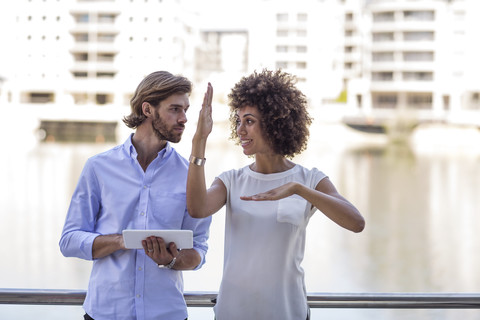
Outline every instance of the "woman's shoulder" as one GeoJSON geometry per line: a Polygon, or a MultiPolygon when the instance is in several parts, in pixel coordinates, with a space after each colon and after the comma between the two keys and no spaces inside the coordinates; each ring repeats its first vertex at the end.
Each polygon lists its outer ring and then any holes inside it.
{"type": "Polygon", "coordinates": [[[249,166],[246,166],[241,168],[235,169],[231,169],[223,172],[217,177],[221,178],[223,177],[226,178],[232,178],[243,175],[248,167],[249,166]]]}
{"type": "Polygon", "coordinates": [[[305,179],[310,180],[314,180],[318,182],[327,176],[324,172],[315,167],[309,168],[305,167],[301,165],[297,164],[296,166],[296,170],[295,174],[303,176],[305,179]]]}

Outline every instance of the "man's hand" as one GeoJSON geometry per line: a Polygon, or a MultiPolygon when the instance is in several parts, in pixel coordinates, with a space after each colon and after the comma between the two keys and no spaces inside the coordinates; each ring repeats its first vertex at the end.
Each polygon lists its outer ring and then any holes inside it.
{"type": "Polygon", "coordinates": [[[159,237],[151,236],[142,241],[142,245],[145,251],[146,255],[150,257],[154,262],[160,265],[166,265],[170,263],[178,254],[177,246],[174,242],[168,243],[168,247],[163,239],[164,238],[159,237]]]}

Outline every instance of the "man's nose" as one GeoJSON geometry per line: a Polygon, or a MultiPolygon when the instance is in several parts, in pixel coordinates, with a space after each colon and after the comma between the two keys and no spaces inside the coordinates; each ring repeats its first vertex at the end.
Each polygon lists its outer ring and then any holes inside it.
{"type": "Polygon", "coordinates": [[[185,123],[188,121],[185,110],[180,116],[178,120],[179,123],[185,123]]]}

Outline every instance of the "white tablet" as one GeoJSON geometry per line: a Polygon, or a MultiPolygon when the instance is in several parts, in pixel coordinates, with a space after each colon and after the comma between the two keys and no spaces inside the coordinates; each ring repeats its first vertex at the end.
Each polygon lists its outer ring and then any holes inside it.
{"type": "Polygon", "coordinates": [[[155,236],[163,238],[167,245],[171,242],[175,243],[178,249],[189,249],[193,247],[193,232],[190,230],[138,230],[128,229],[122,231],[125,247],[128,249],[143,249],[142,241],[151,236],[155,236]]]}

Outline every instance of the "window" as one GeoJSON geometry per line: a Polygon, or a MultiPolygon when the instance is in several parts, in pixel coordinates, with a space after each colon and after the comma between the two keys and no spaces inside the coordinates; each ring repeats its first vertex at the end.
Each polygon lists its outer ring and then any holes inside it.
{"type": "Polygon", "coordinates": [[[112,62],[114,59],[114,54],[112,53],[98,53],[97,56],[97,60],[100,61],[112,62]]]}
{"type": "Polygon", "coordinates": [[[54,100],[54,94],[52,93],[42,93],[33,92],[29,93],[29,102],[32,103],[44,103],[53,102],[54,100]]]}
{"type": "Polygon", "coordinates": [[[372,35],[373,42],[385,42],[392,41],[394,40],[394,36],[393,32],[373,32],[372,35]]]}
{"type": "Polygon", "coordinates": [[[115,38],[115,35],[113,34],[102,33],[98,34],[98,41],[101,42],[113,42],[115,38]]]}
{"type": "Polygon", "coordinates": [[[396,107],[397,103],[397,96],[394,94],[378,94],[374,95],[374,107],[377,108],[388,109],[392,109],[396,107]]]}
{"type": "Polygon", "coordinates": [[[427,93],[423,94],[419,93],[420,94],[412,94],[407,97],[407,103],[409,107],[412,107],[416,109],[430,109],[432,106],[432,95],[427,93]]]}
{"type": "Polygon", "coordinates": [[[403,55],[403,60],[406,61],[412,61],[410,62],[417,61],[433,61],[434,57],[434,53],[432,52],[404,52],[403,55]]]}
{"type": "Polygon", "coordinates": [[[303,53],[307,52],[307,47],[305,46],[296,46],[296,52],[299,53],[303,53]]]}
{"type": "Polygon", "coordinates": [[[97,72],[96,75],[97,78],[113,78],[115,74],[114,72],[97,72]]]}
{"type": "Polygon", "coordinates": [[[288,62],[284,61],[277,61],[276,64],[276,68],[288,68],[288,62]]]}
{"type": "Polygon", "coordinates": [[[90,19],[89,18],[89,14],[85,13],[86,14],[80,14],[74,15],[75,22],[80,23],[88,23],[90,19]]]}
{"type": "Polygon", "coordinates": [[[434,19],[434,12],[432,11],[428,11],[420,10],[418,11],[404,11],[404,19],[408,21],[433,21],[434,19]]]}
{"type": "Polygon", "coordinates": [[[394,12],[388,11],[386,12],[379,12],[373,13],[373,21],[376,22],[390,22],[394,21],[394,12]]]}
{"type": "Polygon", "coordinates": [[[288,14],[286,13],[278,13],[276,16],[277,22],[284,22],[288,21],[288,14]]]}
{"type": "Polygon", "coordinates": [[[433,80],[433,72],[403,72],[403,80],[406,81],[429,81],[433,80]]]}
{"type": "Polygon", "coordinates": [[[114,23],[115,21],[115,16],[114,14],[104,13],[100,13],[98,17],[98,22],[101,23],[114,23]]]}
{"type": "Polygon", "coordinates": [[[372,61],[377,62],[389,62],[394,61],[394,53],[392,52],[373,52],[372,55],[372,61]]]}
{"type": "Polygon", "coordinates": [[[73,76],[76,78],[87,78],[88,76],[87,72],[73,72],[73,76]]]}
{"type": "Polygon", "coordinates": [[[74,37],[75,41],[78,42],[87,42],[89,41],[89,37],[87,33],[81,33],[79,34],[75,34],[74,37]]]}
{"type": "Polygon", "coordinates": [[[282,30],[277,30],[277,36],[280,37],[287,37],[288,35],[288,31],[286,30],[280,29],[282,30]]]}
{"type": "Polygon", "coordinates": [[[434,39],[434,33],[430,31],[418,31],[414,32],[404,32],[403,35],[404,41],[433,41],[434,39]]]}
{"type": "Polygon", "coordinates": [[[307,34],[307,30],[303,29],[298,29],[296,33],[297,33],[297,36],[301,37],[305,37],[307,34]]]}
{"type": "Polygon", "coordinates": [[[298,13],[297,16],[297,21],[302,22],[306,22],[308,18],[308,15],[305,13],[298,13]]]}
{"type": "Polygon", "coordinates": [[[306,69],[307,67],[307,63],[303,61],[300,61],[296,62],[296,68],[299,69],[306,69]]]}
{"type": "Polygon", "coordinates": [[[75,61],[88,61],[88,53],[75,53],[74,56],[75,61]]]}
{"type": "Polygon", "coordinates": [[[276,52],[280,52],[283,53],[288,52],[288,46],[281,45],[277,45],[279,46],[276,46],[276,52]]]}
{"type": "Polygon", "coordinates": [[[95,99],[96,99],[96,103],[101,105],[106,104],[110,102],[111,102],[110,96],[106,94],[96,94],[95,99]]]}
{"type": "Polygon", "coordinates": [[[387,71],[389,72],[373,72],[372,75],[372,80],[375,81],[392,81],[393,79],[393,72],[387,71]]]}

